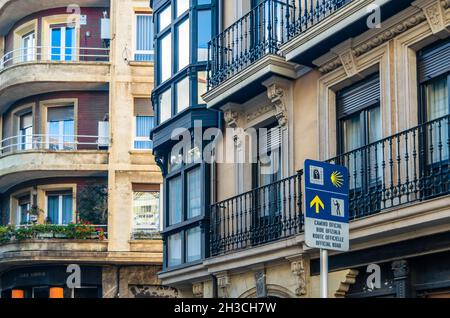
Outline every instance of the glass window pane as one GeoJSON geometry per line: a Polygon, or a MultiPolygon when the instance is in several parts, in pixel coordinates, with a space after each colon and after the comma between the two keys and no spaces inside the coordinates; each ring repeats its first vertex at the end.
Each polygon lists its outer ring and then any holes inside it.
{"type": "Polygon", "coordinates": [[[178,70],[182,69],[188,65],[190,61],[190,44],[189,19],[187,19],[178,26],[178,35],[177,33],[178,39],[178,70]]]}
{"type": "Polygon", "coordinates": [[[189,91],[190,93],[190,85],[189,78],[187,77],[177,83],[177,112],[180,112],[185,109],[189,107],[190,96],[189,91]]]}
{"type": "Polygon", "coordinates": [[[159,26],[158,30],[160,31],[164,29],[170,25],[172,21],[172,16],[171,12],[172,12],[171,6],[168,6],[167,8],[162,11],[159,15],[159,26]]]}
{"type": "Polygon", "coordinates": [[[140,230],[151,231],[155,232],[159,231],[160,226],[159,221],[159,210],[160,196],[159,192],[134,192],[133,197],[133,230],[140,230]]]}
{"type": "Polygon", "coordinates": [[[449,101],[447,81],[447,77],[445,77],[434,81],[427,85],[426,89],[427,101],[427,120],[431,121],[432,120],[439,118],[448,114],[450,106],[449,105],[449,101]]]}
{"type": "Polygon", "coordinates": [[[188,198],[187,203],[188,215],[188,219],[190,219],[201,215],[201,172],[200,167],[187,173],[187,192],[188,198]]]}
{"type": "Polygon", "coordinates": [[[65,36],[65,61],[74,61],[75,59],[75,53],[74,55],[75,47],[75,28],[71,27],[67,27],[66,29],[65,36]]]}
{"type": "Polygon", "coordinates": [[[51,60],[55,60],[57,61],[61,59],[61,45],[62,47],[61,38],[61,28],[52,28],[51,31],[51,60]]]}
{"type": "Polygon", "coordinates": [[[170,33],[166,35],[160,40],[160,52],[161,66],[160,70],[161,82],[163,82],[171,77],[172,73],[172,48],[171,35],[170,33]]]}
{"type": "Polygon", "coordinates": [[[167,246],[168,250],[168,267],[180,265],[182,262],[182,242],[181,235],[182,234],[178,233],[169,237],[168,238],[168,242],[167,246]]]}
{"type": "Polygon", "coordinates": [[[182,220],[182,186],[181,177],[177,177],[169,181],[169,225],[180,223],[182,220]]]}
{"type": "Polygon", "coordinates": [[[152,143],[150,139],[150,133],[154,126],[154,117],[150,116],[135,116],[136,123],[135,136],[134,149],[152,149],[152,143]]]}
{"type": "Polygon", "coordinates": [[[203,10],[198,12],[198,31],[197,29],[198,37],[197,51],[198,57],[198,61],[206,61],[208,58],[208,43],[211,39],[211,10],[203,10]]]}
{"type": "Polygon", "coordinates": [[[160,97],[159,107],[160,109],[160,123],[162,123],[167,120],[171,118],[172,114],[171,91],[171,89],[168,89],[168,90],[161,94],[160,97]]]}
{"type": "Polygon", "coordinates": [[[48,196],[47,199],[47,223],[52,224],[59,224],[59,196],[48,196]]]}
{"type": "Polygon", "coordinates": [[[153,32],[152,15],[136,15],[136,44],[135,61],[153,61],[153,32]]]}
{"type": "Polygon", "coordinates": [[[177,0],[176,9],[177,13],[177,17],[178,17],[184,13],[185,11],[189,9],[189,4],[190,0],[177,0]]]}
{"type": "Polygon", "coordinates": [[[198,93],[198,104],[205,104],[205,102],[201,96],[207,92],[207,73],[206,71],[202,71],[197,73],[198,93]]]}
{"type": "Polygon", "coordinates": [[[186,248],[186,261],[191,262],[202,259],[201,258],[201,231],[200,227],[197,227],[186,231],[186,241],[187,239],[186,248]]]}
{"type": "Polygon", "coordinates": [[[72,195],[66,195],[62,196],[62,224],[68,224],[72,222],[73,211],[72,206],[72,195]]]}
{"type": "Polygon", "coordinates": [[[211,0],[198,0],[198,5],[200,5],[211,4],[211,0]]]}

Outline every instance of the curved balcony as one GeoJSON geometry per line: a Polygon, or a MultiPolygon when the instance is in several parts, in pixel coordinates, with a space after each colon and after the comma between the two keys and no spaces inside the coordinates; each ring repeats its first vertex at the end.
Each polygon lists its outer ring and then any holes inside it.
{"type": "MultiPolygon", "coordinates": [[[[42,0],[38,1],[34,0],[0,0],[0,36],[3,36],[11,27],[14,23],[27,16],[35,12],[48,9],[54,8],[67,7],[75,2],[68,0],[42,0]]],[[[111,1],[107,0],[79,0],[75,3],[81,7],[109,7],[111,1]]]]}
{"type": "Polygon", "coordinates": [[[100,255],[107,256],[107,225],[86,225],[80,224],[60,225],[42,224],[40,225],[26,225],[15,227],[0,227],[0,268],[16,265],[20,265],[55,262],[87,262],[92,263],[97,262],[100,255]]]}
{"type": "Polygon", "coordinates": [[[0,98],[0,112],[4,111],[11,103],[17,100],[19,96],[23,98],[44,93],[68,90],[107,90],[109,78],[109,48],[69,47],[62,48],[58,47],[37,46],[30,48],[23,48],[8,52],[0,59],[0,98]]]}
{"type": "Polygon", "coordinates": [[[75,177],[90,176],[103,176],[107,174],[108,156],[107,150],[109,143],[108,137],[97,136],[75,135],[54,136],[50,135],[34,135],[29,135],[8,137],[0,142],[0,193],[17,184],[38,178],[42,178],[44,172],[45,177],[50,177],[71,176],[75,177]]]}

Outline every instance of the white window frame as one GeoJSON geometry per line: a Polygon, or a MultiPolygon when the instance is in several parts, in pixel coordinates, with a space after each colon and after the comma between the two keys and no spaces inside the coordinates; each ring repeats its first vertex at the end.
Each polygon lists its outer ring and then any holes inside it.
{"type": "MultiPolygon", "coordinates": [[[[141,54],[152,54],[155,59],[155,56],[154,49],[150,50],[137,50],[137,41],[138,27],[137,22],[138,16],[153,16],[153,14],[151,13],[139,13],[135,12],[134,17],[134,25],[133,44],[133,53],[132,58],[135,62],[136,58],[136,55],[141,54]]],[[[141,61],[144,62],[152,62],[150,61],[141,61]]]]}
{"type": "MultiPolygon", "coordinates": [[[[46,213],[45,218],[47,219],[49,215],[48,206],[48,197],[51,196],[57,196],[58,198],[58,223],[56,223],[52,220],[53,223],[51,224],[56,225],[66,225],[62,223],[63,213],[63,194],[53,195],[49,195],[47,192],[45,195],[45,201],[46,213]]],[[[71,197],[72,195],[72,201],[74,196],[73,192],[72,191],[71,197]]],[[[73,220],[73,210],[72,212],[72,222],[73,220]]]]}
{"type": "Polygon", "coordinates": [[[18,135],[20,139],[17,146],[19,151],[20,150],[29,150],[33,149],[33,128],[34,130],[33,123],[33,112],[31,111],[32,112],[27,112],[20,115],[18,115],[18,135]],[[22,131],[21,124],[22,117],[27,115],[31,115],[32,120],[32,124],[24,129],[23,130],[25,131],[22,131]],[[25,143],[22,142],[22,138],[25,138],[25,143]],[[27,130],[30,129],[29,133],[27,130]]]}
{"type": "Polygon", "coordinates": [[[21,37],[21,58],[22,62],[27,62],[32,61],[36,58],[35,57],[36,35],[34,30],[21,37]],[[28,44],[29,45],[25,46],[25,41],[28,40],[28,44]]]}
{"type": "Polygon", "coordinates": [[[132,218],[131,222],[132,226],[132,231],[137,232],[144,230],[154,230],[156,234],[157,232],[161,231],[161,192],[158,190],[154,190],[152,191],[132,191],[133,198],[132,203],[132,214],[131,212],[132,218]],[[159,194],[159,198],[158,203],[159,204],[158,209],[159,209],[158,214],[158,225],[156,228],[152,229],[149,228],[144,226],[136,226],[134,222],[134,217],[135,217],[134,213],[135,203],[135,193],[155,193],[159,194]]]}
{"type": "Polygon", "coordinates": [[[137,122],[137,118],[140,117],[152,117],[154,118],[153,120],[155,121],[155,117],[153,116],[134,116],[133,125],[132,124],[133,134],[132,148],[133,150],[142,151],[146,151],[151,150],[154,148],[136,148],[135,146],[135,142],[150,142],[152,141],[150,137],[151,136],[145,137],[140,137],[136,136],[137,122]]]}
{"type": "Polygon", "coordinates": [[[60,59],[54,61],[59,61],[63,62],[66,61],[65,56],[66,58],[66,54],[65,52],[67,48],[71,48],[72,50],[72,57],[70,61],[76,61],[76,57],[77,47],[76,49],[77,41],[77,33],[76,28],[73,28],[74,32],[74,39],[73,37],[74,46],[72,47],[66,47],[66,31],[67,27],[66,26],[58,27],[54,27],[50,26],[49,31],[49,60],[52,61],[52,56],[56,54],[52,54],[53,45],[52,44],[53,29],[61,29],[61,43],[60,48],[59,46],[60,51],[59,55],[60,59]]]}
{"type": "MultiPolygon", "coordinates": [[[[77,144],[74,132],[72,132],[72,135],[64,135],[64,123],[69,120],[60,120],[62,121],[57,121],[59,125],[58,132],[58,142],[54,144],[57,145],[57,150],[65,150],[64,147],[64,138],[69,137],[73,138],[73,143],[71,149],[72,150],[76,150],[76,146],[77,144]]],[[[50,135],[50,123],[53,123],[51,122],[47,122],[47,126],[46,145],[48,150],[52,144],[50,142],[50,137],[54,137],[50,135]]],[[[73,120],[72,121],[75,123],[73,120]]]]}
{"type": "MultiPolygon", "coordinates": [[[[16,225],[18,226],[22,225],[21,210],[21,205],[19,204],[17,204],[16,213],[16,225]]],[[[27,220],[25,221],[29,222],[30,218],[30,216],[28,212],[27,215],[27,220]]],[[[28,210],[30,210],[31,206],[31,205],[29,202],[27,205],[28,210]]]]}

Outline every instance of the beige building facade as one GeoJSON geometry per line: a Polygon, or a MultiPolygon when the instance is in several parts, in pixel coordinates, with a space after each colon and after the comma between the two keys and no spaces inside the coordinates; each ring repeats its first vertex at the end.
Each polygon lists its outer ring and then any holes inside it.
{"type": "Polygon", "coordinates": [[[267,1],[219,1],[219,31],[210,44],[209,91],[203,96],[208,108],[223,112],[223,137],[217,145],[216,157],[247,158],[240,163],[220,161],[211,166],[212,192],[208,243],[210,255],[195,264],[164,271],[159,276],[163,283],[177,289],[182,296],[236,298],[261,297],[306,298],[319,296],[319,253],[305,244],[304,229],[304,179],[303,166],[306,158],[346,165],[350,173],[350,252],[330,254],[329,297],[420,297],[449,296],[450,288],[444,282],[448,276],[448,266],[438,268],[434,263],[448,264],[450,211],[448,156],[449,91],[448,76],[450,70],[445,60],[449,58],[450,2],[437,0],[401,1],[377,1],[378,6],[367,7],[374,1],[309,1],[306,9],[297,1],[267,1]],[[372,263],[379,267],[381,280],[379,287],[367,285],[372,263]],[[265,127],[271,138],[262,139],[250,131],[265,127]],[[264,160],[252,150],[262,148],[268,152],[264,160]],[[263,168],[273,170],[264,173],[263,168]]]}
{"type": "Polygon", "coordinates": [[[0,288],[2,297],[100,297],[104,298],[174,296],[176,291],[162,286],[156,275],[162,266],[161,216],[161,174],[151,153],[152,143],[149,137],[154,117],[150,100],[153,83],[153,36],[151,31],[152,13],[147,0],[100,0],[64,1],[5,0],[0,2],[0,133],[0,195],[1,199],[0,288]],[[66,285],[67,267],[72,264],[80,265],[81,288],[71,289],[66,285]]]}

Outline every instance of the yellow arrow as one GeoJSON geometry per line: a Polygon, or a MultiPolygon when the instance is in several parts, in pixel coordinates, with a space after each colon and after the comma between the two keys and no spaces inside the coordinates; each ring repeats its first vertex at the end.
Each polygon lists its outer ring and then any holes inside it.
{"type": "Polygon", "coordinates": [[[310,206],[311,207],[313,207],[315,205],[316,212],[318,215],[320,210],[319,207],[324,210],[324,204],[320,198],[318,197],[320,196],[315,196],[315,198],[311,201],[310,206]]]}

